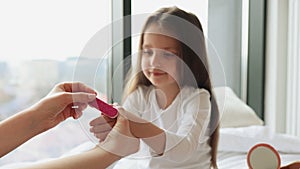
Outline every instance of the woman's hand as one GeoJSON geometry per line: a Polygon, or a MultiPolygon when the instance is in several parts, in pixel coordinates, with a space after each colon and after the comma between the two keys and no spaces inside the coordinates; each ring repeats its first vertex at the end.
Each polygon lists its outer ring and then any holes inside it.
{"type": "Polygon", "coordinates": [[[37,103],[29,108],[20,112],[5,120],[0,123],[0,148],[0,157],[6,154],[33,137],[55,126],[66,119],[70,117],[74,117],[75,119],[80,117],[84,108],[86,108],[87,104],[95,99],[96,95],[95,91],[83,84],[78,82],[76,83],[62,83],[55,86],[51,92],[37,103]],[[73,109],[72,106],[78,106],[78,109],[73,109]]]}
{"type": "Polygon", "coordinates": [[[82,111],[87,107],[88,103],[94,100],[96,96],[96,92],[94,90],[80,82],[64,82],[66,83],[61,83],[55,86],[49,94],[29,109],[36,113],[33,117],[36,117],[35,122],[39,122],[39,123],[44,130],[47,130],[53,127],[70,117],[72,117],[75,119],[79,118],[82,114],[82,111]]]}

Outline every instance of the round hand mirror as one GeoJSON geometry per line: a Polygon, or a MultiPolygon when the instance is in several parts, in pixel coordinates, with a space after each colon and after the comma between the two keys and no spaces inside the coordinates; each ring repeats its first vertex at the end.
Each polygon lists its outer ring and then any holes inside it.
{"type": "Polygon", "coordinates": [[[279,169],[281,164],[281,162],[279,154],[273,147],[268,144],[261,143],[252,147],[249,151],[247,155],[247,159],[248,167],[251,169],[279,169]]]}

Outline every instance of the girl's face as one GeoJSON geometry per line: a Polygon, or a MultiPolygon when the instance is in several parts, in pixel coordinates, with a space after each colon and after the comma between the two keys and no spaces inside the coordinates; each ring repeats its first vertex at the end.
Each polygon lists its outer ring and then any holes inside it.
{"type": "Polygon", "coordinates": [[[141,65],[143,73],[146,77],[154,86],[159,87],[172,87],[169,85],[178,85],[179,75],[180,65],[179,67],[180,59],[179,57],[181,48],[179,42],[175,39],[171,38],[171,37],[160,34],[150,33],[148,32],[157,32],[161,29],[155,25],[151,25],[146,31],[143,38],[142,52],[141,65]]]}

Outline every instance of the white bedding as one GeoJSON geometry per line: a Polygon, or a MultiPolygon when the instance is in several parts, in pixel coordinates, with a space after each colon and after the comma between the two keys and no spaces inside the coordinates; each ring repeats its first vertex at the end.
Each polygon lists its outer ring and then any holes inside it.
{"type": "Polygon", "coordinates": [[[296,137],[291,136],[284,134],[280,134],[272,132],[268,127],[264,126],[248,126],[250,127],[226,128],[222,128],[220,131],[220,136],[218,158],[218,165],[220,169],[232,169],[237,168],[244,169],[242,168],[248,169],[247,164],[246,157],[247,159],[247,153],[251,147],[259,143],[268,143],[277,150],[280,154],[281,162],[281,166],[286,165],[292,162],[300,160],[300,139],[296,137]]]}
{"type": "MultiPolygon", "coordinates": [[[[247,158],[247,153],[231,152],[218,152],[218,165],[219,169],[248,169],[247,165],[246,156],[247,158]]],[[[286,154],[280,153],[281,161],[281,166],[283,166],[295,161],[299,161],[300,157],[300,154],[286,154]]]]}
{"type": "MultiPolygon", "coordinates": [[[[222,128],[220,132],[220,137],[218,157],[218,165],[220,169],[248,168],[247,166],[246,159],[247,151],[254,145],[262,142],[270,144],[280,152],[282,163],[284,165],[297,160],[300,160],[300,139],[298,138],[282,134],[277,134],[270,131],[268,127],[262,126],[248,126],[250,127],[226,128],[222,128]]],[[[51,159],[78,153],[88,150],[95,146],[94,141],[89,141],[89,139],[84,132],[80,132],[80,126],[72,123],[72,127],[68,124],[59,126],[65,129],[56,128],[52,131],[33,140],[18,149],[14,152],[0,159],[0,168],[3,169],[13,168],[49,160],[51,159]],[[61,135],[65,136],[67,137],[61,138],[54,137],[59,131],[61,135]]]]}
{"type": "Polygon", "coordinates": [[[300,153],[300,139],[286,134],[275,133],[266,126],[247,126],[249,127],[229,128],[222,128],[220,132],[219,152],[220,151],[246,152],[253,146],[258,143],[264,142],[269,144],[273,146],[276,150],[282,153],[300,153]]]}

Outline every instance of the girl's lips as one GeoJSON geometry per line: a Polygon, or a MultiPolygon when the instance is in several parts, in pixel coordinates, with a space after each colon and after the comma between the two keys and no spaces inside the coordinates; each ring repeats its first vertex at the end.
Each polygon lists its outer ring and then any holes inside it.
{"type": "Polygon", "coordinates": [[[150,71],[149,73],[155,76],[160,76],[166,74],[165,72],[158,72],[156,71],[152,72],[150,71]]]}
{"type": "Polygon", "coordinates": [[[159,76],[165,74],[163,73],[151,73],[155,76],[159,76]]]}

